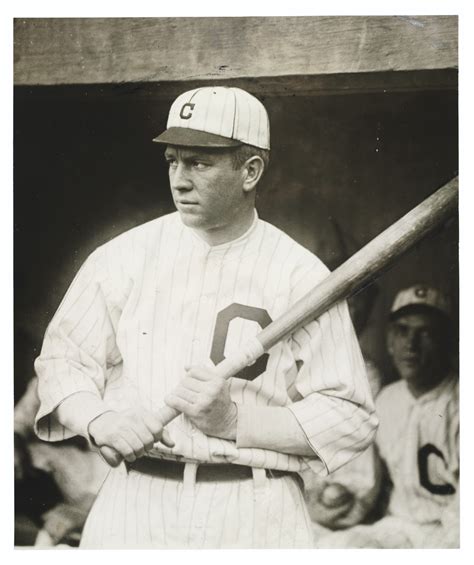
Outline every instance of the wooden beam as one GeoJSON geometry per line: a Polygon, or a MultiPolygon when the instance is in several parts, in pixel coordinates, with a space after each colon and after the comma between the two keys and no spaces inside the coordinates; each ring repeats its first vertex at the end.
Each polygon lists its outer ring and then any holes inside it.
{"type": "Polygon", "coordinates": [[[457,16],[395,16],[389,17],[369,16],[343,17],[244,17],[222,18],[134,18],[16,19],[14,25],[15,85],[30,85],[150,83],[202,81],[212,82],[265,77],[327,77],[342,75],[367,75],[374,73],[455,70],[458,64],[457,43],[457,16]]]}
{"type": "Polygon", "coordinates": [[[458,91],[458,71],[449,69],[441,71],[423,71],[349,74],[314,76],[303,76],[267,77],[218,80],[189,81],[184,84],[180,81],[148,83],[131,83],[52,86],[15,86],[15,96],[28,97],[34,91],[35,98],[84,98],[107,98],[120,96],[125,97],[162,99],[170,101],[187,89],[191,89],[210,84],[240,87],[260,97],[271,96],[314,96],[356,94],[426,91],[458,91]]]}

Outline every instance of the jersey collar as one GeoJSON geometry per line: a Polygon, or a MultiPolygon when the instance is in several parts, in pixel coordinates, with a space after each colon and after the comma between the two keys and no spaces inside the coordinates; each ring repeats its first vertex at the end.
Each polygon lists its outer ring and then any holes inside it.
{"type": "Polygon", "coordinates": [[[222,251],[226,251],[229,247],[236,248],[245,243],[248,239],[257,229],[259,217],[256,209],[254,209],[254,217],[251,225],[247,231],[236,239],[214,246],[210,245],[205,241],[202,238],[196,231],[184,225],[185,230],[191,234],[194,240],[203,251],[207,253],[218,253],[222,251]]]}

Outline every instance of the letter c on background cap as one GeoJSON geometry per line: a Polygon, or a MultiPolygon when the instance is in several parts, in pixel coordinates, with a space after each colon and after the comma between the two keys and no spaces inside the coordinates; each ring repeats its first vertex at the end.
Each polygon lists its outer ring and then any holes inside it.
{"type": "Polygon", "coordinates": [[[192,116],[192,110],[194,109],[195,105],[194,103],[185,103],[182,107],[180,113],[180,117],[183,119],[190,119],[192,116]],[[186,114],[185,111],[188,106],[189,110],[186,114]]]}

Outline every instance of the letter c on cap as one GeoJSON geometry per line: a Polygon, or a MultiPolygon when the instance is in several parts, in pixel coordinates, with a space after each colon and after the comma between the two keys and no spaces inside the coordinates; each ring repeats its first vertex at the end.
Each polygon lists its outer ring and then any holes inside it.
{"type": "Polygon", "coordinates": [[[192,116],[192,110],[194,109],[195,105],[194,103],[185,103],[182,107],[180,113],[180,117],[183,119],[190,119],[192,116]],[[186,108],[190,108],[189,109],[185,114],[186,108]]]}

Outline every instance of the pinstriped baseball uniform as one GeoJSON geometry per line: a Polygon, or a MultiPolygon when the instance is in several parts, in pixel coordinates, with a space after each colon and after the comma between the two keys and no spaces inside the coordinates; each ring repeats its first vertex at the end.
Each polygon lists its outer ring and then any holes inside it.
{"type": "Polygon", "coordinates": [[[387,516],[372,526],[359,526],[346,532],[335,534],[322,541],[322,547],[351,547],[353,539],[365,539],[365,547],[385,547],[392,548],[403,547],[426,548],[459,547],[459,404],[457,375],[450,375],[434,389],[415,399],[409,391],[405,380],[398,381],[384,388],[376,401],[380,422],[376,443],[380,454],[387,466],[393,486],[387,516]]]}
{"type": "MultiPolygon", "coordinates": [[[[102,396],[110,408],[121,409],[136,405],[157,411],[166,395],[180,382],[186,365],[215,364],[284,312],[328,273],[326,267],[314,256],[275,227],[256,218],[247,233],[232,242],[210,247],[174,213],[133,229],[101,247],[89,257],[67,293],[47,331],[41,355],[36,362],[42,403],[37,419],[37,431],[41,438],[53,441],[71,435],[51,414],[65,397],[79,391],[89,391],[102,396]]],[[[168,426],[176,446],[171,449],[157,443],[152,455],[192,462],[228,462],[262,468],[299,471],[309,466],[321,474],[334,470],[356,456],[373,438],[376,419],[361,355],[345,303],[341,303],[273,348],[268,355],[231,380],[231,397],[235,402],[265,406],[289,406],[319,458],[307,458],[254,448],[237,448],[234,442],[204,435],[182,415],[168,426]]],[[[311,530],[300,490],[291,476],[269,480],[254,472],[254,495],[250,487],[251,481],[227,485],[186,482],[182,485],[129,473],[122,466],[111,472],[86,525],[84,544],[88,546],[221,547],[252,547],[264,539],[265,547],[302,547],[311,544],[311,530]],[[268,523],[265,516],[278,516],[276,533],[273,526],[257,536],[254,529],[268,523]]]]}

